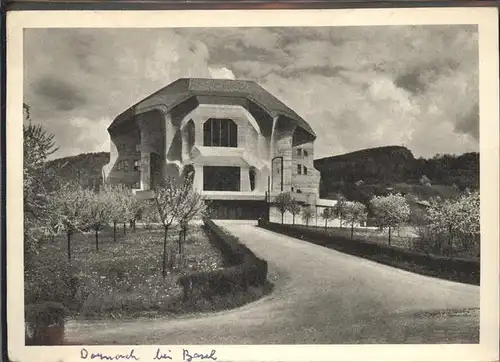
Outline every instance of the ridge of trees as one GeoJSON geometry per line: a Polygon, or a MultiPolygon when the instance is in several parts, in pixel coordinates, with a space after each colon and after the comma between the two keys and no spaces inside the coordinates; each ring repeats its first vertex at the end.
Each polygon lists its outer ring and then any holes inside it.
{"type": "Polygon", "coordinates": [[[388,146],[379,148],[367,149],[341,155],[315,160],[314,165],[322,174],[320,192],[322,196],[337,192],[347,192],[356,187],[370,185],[388,187],[398,183],[403,183],[411,185],[420,185],[423,178],[427,180],[426,184],[431,185],[437,184],[456,187],[460,190],[479,188],[479,152],[470,152],[459,155],[438,154],[431,158],[415,158],[408,148],[397,146],[388,146]]]}

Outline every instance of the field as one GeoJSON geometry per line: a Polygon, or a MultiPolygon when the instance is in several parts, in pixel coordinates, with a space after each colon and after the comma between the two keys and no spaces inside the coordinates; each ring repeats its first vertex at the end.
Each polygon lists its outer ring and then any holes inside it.
{"type": "MultiPolygon", "coordinates": [[[[185,260],[162,278],[163,228],[149,231],[139,228],[135,231],[127,229],[125,236],[122,227],[118,228],[116,242],[114,242],[112,227],[102,231],[99,236],[99,251],[96,250],[94,233],[77,234],[72,237],[71,248],[71,262],[68,262],[66,236],[57,237],[52,241],[47,241],[42,247],[33,264],[33,268],[27,274],[26,292],[27,302],[35,300],[47,300],[63,302],[69,308],[74,317],[95,318],[105,317],[118,318],[155,315],[156,314],[176,314],[186,309],[181,304],[181,289],[177,284],[178,276],[188,272],[216,270],[223,267],[224,263],[221,254],[210,244],[203,228],[197,225],[192,225],[188,229],[184,251],[185,260]],[[67,300],[59,300],[65,285],[76,289],[76,300],[70,300],[69,293],[67,300]],[[72,284],[75,279],[70,278],[70,274],[78,280],[77,286],[72,284]]],[[[169,255],[177,255],[178,229],[173,229],[169,231],[168,244],[169,255]]]]}

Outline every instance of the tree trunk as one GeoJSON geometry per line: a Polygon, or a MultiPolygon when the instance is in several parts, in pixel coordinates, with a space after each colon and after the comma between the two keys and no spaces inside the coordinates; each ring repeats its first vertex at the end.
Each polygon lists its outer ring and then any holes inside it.
{"type": "Polygon", "coordinates": [[[166,274],[167,254],[167,241],[168,227],[164,227],[164,234],[163,253],[162,271],[162,275],[165,280],[166,274]]]}
{"type": "Polygon", "coordinates": [[[68,260],[71,260],[71,232],[67,232],[67,246],[68,260]]]}
{"type": "Polygon", "coordinates": [[[354,226],[354,222],[352,222],[351,225],[351,240],[353,240],[353,236],[354,226]]]}
{"type": "Polygon", "coordinates": [[[293,225],[295,225],[295,214],[293,214],[293,225]]]}
{"type": "Polygon", "coordinates": [[[114,221],[113,224],[113,239],[115,243],[116,241],[116,221],[114,221]]]}
{"type": "Polygon", "coordinates": [[[187,231],[187,227],[186,225],[183,229],[183,239],[182,250],[182,254],[184,254],[184,249],[186,241],[187,231]]]}
{"type": "Polygon", "coordinates": [[[123,234],[125,237],[126,233],[126,222],[124,222],[123,225],[123,234]]]}
{"type": "Polygon", "coordinates": [[[179,230],[178,241],[178,253],[181,254],[182,252],[182,237],[183,233],[182,228],[179,230]]]}
{"type": "Polygon", "coordinates": [[[325,219],[325,232],[327,229],[327,219],[325,219]]]}
{"type": "Polygon", "coordinates": [[[388,244],[390,247],[391,243],[391,226],[389,226],[388,235],[388,244]]]}
{"type": "Polygon", "coordinates": [[[281,219],[281,223],[284,224],[284,214],[282,211],[281,216],[282,216],[281,219]]]}
{"type": "Polygon", "coordinates": [[[132,223],[133,227],[133,231],[136,232],[136,220],[133,220],[132,223]]]}
{"type": "Polygon", "coordinates": [[[449,256],[451,257],[453,253],[453,238],[452,231],[452,227],[451,224],[448,228],[449,240],[448,239],[449,249],[449,256]]]}
{"type": "Polygon", "coordinates": [[[100,250],[99,249],[98,233],[98,229],[96,227],[95,232],[95,241],[96,251],[100,250]]]}

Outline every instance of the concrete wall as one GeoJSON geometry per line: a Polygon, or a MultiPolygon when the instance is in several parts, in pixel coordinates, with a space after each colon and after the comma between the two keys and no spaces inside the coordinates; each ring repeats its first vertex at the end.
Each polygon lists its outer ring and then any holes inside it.
{"type": "MultiPolygon", "coordinates": [[[[202,187],[203,173],[202,167],[197,167],[196,161],[192,159],[192,151],[193,147],[203,147],[203,126],[206,121],[211,118],[228,118],[233,120],[237,126],[237,138],[238,136],[237,148],[244,149],[247,154],[251,156],[250,159],[256,159],[255,164],[250,160],[246,160],[251,165],[241,167],[241,161],[233,162],[227,159],[223,160],[223,164],[227,166],[240,166],[240,191],[251,191],[250,182],[249,171],[252,166],[255,170],[256,174],[256,187],[255,192],[264,192],[267,188],[267,177],[269,174],[269,159],[270,139],[263,136],[260,131],[258,123],[246,109],[238,105],[208,104],[200,104],[199,106],[187,114],[182,121],[180,126],[183,136],[182,140],[183,162],[194,162],[196,171],[195,183],[198,188],[202,187]],[[194,144],[188,144],[188,127],[192,127],[194,132],[194,144]]],[[[225,150],[221,147],[221,162],[225,150]]]]}
{"type": "Polygon", "coordinates": [[[103,168],[105,182],[111,184],[123,184],[129,187],[132,187],[140,182],[140,171],[134,169],[134,162],[141,159],[141,153],[137,147],[141,141],[140,128],[132,118],[120,128],[119,131],[110,134],[110,141],[111,145],[110,154],[110,162],[103,168]],[[122,170],[118,171],[118,163],[124,161],[128,161],[128,171],[122,170]]]}
{"type": "MultiPolygon", "coordinates": [[[[256,118],[241,105],[231,105],[223,104],[224,98],[218,104],[200,104],[196,101],[192,102],[186,101],[168,112],[164,107],[151,100],[137,110],[132,126],[120,125],[120,133],[111,134],[111,163],[103,169],[108,173],[107,181],[119,182],[131,185],[141,180],[143,189],[148,189],[151,182],[151,174],[149,173],[150,153],[154,152],[162,157],[163,163],[160,177],[164,178],[168,176],[179,177],[183,172],[185,166],[192,165],[195,171],[194,186],[201,190],[203,185],[203,162],[197,161],[196,157],[205,157],[203,152],[195,150],[203,147],[203,124],[210,118],[228,118],[233,120],[238,128],[238,143],[231,157],[223,156],[228,148],[222,147],[215,151],[220,151],[221,162],[213,161],[212,165],[240,166],[241,192],[263,195],[268,189],[268,181],[271,181],[271,186],[274,193],[281,191],[281,159],[277,159],[271,164],[273,157],[283,157],[283,191],[302,191],[297,197],[305,198],[313,204],[319,192],[320,173],[313,166],[314,151],[312,142],[294,146],[294,136],[299,129],[296,121],[286,117],[274,117],[270,135],[268,129],[264,135],[259,125],[270,121],[256,118]],[[142,164],[142,172],[117,173],[112,170],[112,166],[125,157],[130,160],[129,169],[133,169],[134,160],[140,159],[142,164]],[[249,169],[255,170],[255,189],[251,191],[249,169]],[[297,175],[297,168],[299,164],[308,168],[308,175],[297,175]],[[296,148],[306,149],[308,153],[307,157],[296,155],[296,148]],[[140,144],[140,152],[136,147],[140,144]]],[[[210,160],[219,157],[212,147],[210,160]]]]}
{"type": "Polygon", "coordinates": [[[302,192],[319,194],[320,172],[314,168],[313,162],[314,160],[314,147],[312,142],[293,147],[292,156],[292,180],[293,178],[292,186],[295,192],[299,190],[302,192]],[[307,167],[307,175],[304,174],[304,167],[307,167]],[[301,169],[301,174],[298,173],[298,165],[301,169]],[[305,157],[304,151],[308,154],[305,157]]]}
{"type": "Polygon", "coordinates": [[[287,118],[280,117],[275,120],[273,135],[272,154],[273,163],[272,161],[272,191],[276,192],[281,190],[281,183],[283,183],[282,191],[287,192],[291,191],[292,181],[292,137],[297,123],[287,118]],[[283,166],[282,168],[281,162],[283,162],[283,166]],[[282,171],[284,175],[280,175],[282,171]]]}

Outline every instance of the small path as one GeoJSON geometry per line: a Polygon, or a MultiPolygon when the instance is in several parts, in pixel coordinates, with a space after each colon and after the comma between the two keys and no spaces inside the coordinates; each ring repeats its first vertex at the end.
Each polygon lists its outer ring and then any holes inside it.
{"type": "Polygon", "coordinates": [[[131,321],[89,322],[69,322],[66,333],[69,342],[84,344],[298,344],[325,343],[329,344],[360,343],[478,343],[479,333],[479,287],[418,275],[352,256],[259,228],[250,223],[225,222],[215,221],[235,235],[259,256],[268,260],[270,273],[275,279],[275,289],[270,295],[235,310],[178,319],[139,319],[131,321]]]}

